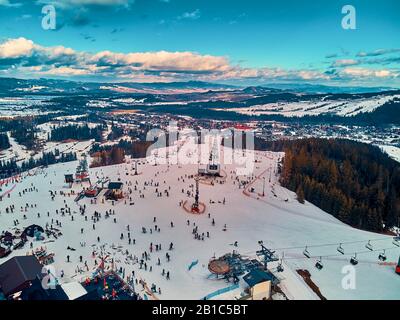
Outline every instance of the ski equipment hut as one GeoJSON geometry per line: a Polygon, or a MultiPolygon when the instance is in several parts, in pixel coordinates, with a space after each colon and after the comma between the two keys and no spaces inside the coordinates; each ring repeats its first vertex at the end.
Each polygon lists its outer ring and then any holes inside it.
{"type": "Polygon", "coordinates": [[[273,281],[274,276],[268,272],[258,269],[253,269],[247,274],[243,278],[249,287],[250,300],[266,300],[270,299],[271,293],[271,284],[273,281]]]}

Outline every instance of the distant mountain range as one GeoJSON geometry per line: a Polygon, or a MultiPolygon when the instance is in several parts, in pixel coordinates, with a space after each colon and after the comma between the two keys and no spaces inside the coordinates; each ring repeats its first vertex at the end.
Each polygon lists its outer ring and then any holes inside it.
{"type": "Polygon", "coordinates": [[[310,93],[360,93],[379,92],[391,90],[397,90],[400,88],[384,87],[369,87],[347,86],[330,86],[317,84],[303,83],[268,83],[261,86],[265,87],[278,89],[285,90],[291,90],[310,93]]]}
{"type": "Polygon", "coordinates": [[[390,123],[400,124],[400,90],[382,87],[369,88],[353,87],[341,88],[330,86],[307,84],[267,84],[263,86],[254,86],[242,87],[225,84],[196,81],[161,83],[135,83],[131,82],[111,83],[81,82],[61,80],[41,79],[28,80],[11,78],[0,78],[0,97],[23,97],[28,101],[32,96],[43,97],[57,108],[79,110],[93,110],[134,109],[146,112],[169,113],[191,116],[197,118],[204,118],[238,120],[258,120],[336,122],[356,123],[360,121],[371,124],[390,123]]]}
{"type": "Polygon", "coordinates": [[[87,93],[91,92],[95,93],[109,91],[124,93],[182,93],[212,91],[237,90],[242,90],[243,93],[257,95],[276,93],[280,91],[307,93],[330,93],[334,94],[339,93],[363,93],[380,92],[397,89],[387,87],[352,87],[330,86],[306,83],[267,83],[263,85],[255,86],[238,86],[227,84],[197,81],[179,82],[161,82],[147,83],[125,82],[82,82],[65,80],[47,79],[26,79],[6,78],[0,77],[0,94],[56,94],[87,93]]]}
{"type": "Polygon", "coordinates": [[[82,82],[64,80],[46,79],[28,79],[4,78],[0,77],[0,94],[11,94],[15,95],[26,94],[72,94],[95,93],[109,91],[124,93],[160,93],[167,92],[180,93],[214,90],[220,90],[237,89],[237,87],[230,85],[197,81],[179,82],[165,82],[145,83],[123,82],[114,83],[82,82]]]}

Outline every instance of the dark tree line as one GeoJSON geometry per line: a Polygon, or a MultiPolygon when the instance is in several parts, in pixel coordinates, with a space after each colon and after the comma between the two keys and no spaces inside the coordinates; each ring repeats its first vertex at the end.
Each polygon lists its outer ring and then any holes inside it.
{"type": "Polygon", "coordinates": [[[24,116],[8,119],[1,119],[0,122],[0,131],[10,131],[14,130],[19,127],[33,126],[34,127],[41,124],[51,121],[52,121],[55,116],[61,116],[65,114],[63,113],[57,113],[56,115],[48,114],[42,115],[28,116],[24,116]]]}
{"type": "Polygon", "coordinates": [[[25,146],[27,149],[32,150],[36,149],[38,146],[36,135],[37,130],[36,127],[41,124],[51,121],[54,115],[40,115],[36,116],[26,116],[10,119],[0,119],[0,131],[10,131],[12,137],[16,140],[18,144],[25,146]]]}
{"type": "Polygon", "coordinates": [[[49,140],[54,141],[77,140],[85,140],[94,139],[97,141],[102,141],[102,127],[98,126],[91,128],[87,125],[77,125],[71,124],[71,125],[56,127],[52,128],[49,138],[49,140]]]}
{"type": "Polygon", "coordinates": [[[123,150],[125,155],[128,155],[133,157],[134,158],[145,158],[147,150],[154,142],[150,141],[130,141],[122,139],[118,142],[119,143],[112,146],[110,145],[104,145],[102,146],[98,144],[93,145],[91,150],[91,154],[98,152],[109,151],[114,147],[117,147],[123,150]]]}
{"type": "Polygon", "coordinates": [[[26,147],[27,149],[32,150],[36,148],[37,146],[36,131],[34,127],[31,123],[26,123],[25,125],[21,125],[14,128],[11,132],[11,136],[15,139],[17,143],[26,147]]]}
{"type": "Polygon", "coordinates": [[[14,160],[0,162],[0,178],[7,178],[28,170],[38,167],[43,166],[47,166],[53,164],[74,161],[77,159],[76,154],[71,152],[69,153],[60,153],[58,149],[53,152],[45,152],[40,158],[36,159],[32,157],[28,160],[23,162],[19,164],[14,160]]]}
{"type": "Polygon", "coordinates": [[[108,147],[110,148],[103,148],[98,151],[94,152],[96,153],[91,153],[93,160],[91,164],[91,167],[95,167],[113,165],[123,163],[125,160],[125,150],[115,145],[113,146],[108,147]]]}
{"type": "Polygon", "coordinates": [[[373,231],[381,231],[387,228],[398,225],[400,216],[400,165],[381,151],[378,147],[348,140],[310,138],[288,142],[283,145],[285,155],[281,172],[281,184],[291,190],[295,191],[300,202],[307,200],[346,223],[358,228],[373,231]]]}
{"type": "Polygon", "coordinates": [[[107,139],[108,140],[115,140],[123,136],[124,134],[124,129],[121,127],[117,126],[113,124],[111,127],[111,132],[108,134],[107,139]]]}
{"type": "Polygon", "coordinates": [[[9,148],[10,146],[8,135],[5,133],[0,133],[0,150],[3,150],[9,148]]]}
{"type": "Polygon", "coordinates": [[[145,158],[148,148],[155,142],[151,141],[134,141],[120,140],[119,144],[118,145],[125,150],[126,154],[131,156],[134,158],[145,158]]]}

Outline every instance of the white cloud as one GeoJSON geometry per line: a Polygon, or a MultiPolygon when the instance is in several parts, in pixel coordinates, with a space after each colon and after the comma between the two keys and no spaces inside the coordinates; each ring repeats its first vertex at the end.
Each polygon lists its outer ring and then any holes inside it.
{"type": "Polygon", "coordinates": [[[13,3],[9,1],[11,0],[0,0],[0,6],[13,7],[18,7],[22,5],[22,3],[13,3]]]}
{"type": "Polygon", "coordinates": [[[372,77],[381,78],[396,77],[399,75],[398,74],[390,70],[384,69],[378,70],[362,68],[344,68],[342,72],[343,74],[348,76],[365,78],[366,77],[372,77]]]}
{"type": "Polygon", "coordinates": [[[30,56],[34,48],[34,43],[30,40],[21,37],[21,38],[14,39],[10,39],[1,44],[0,45],[0,58],[16,58],[26,56],[30,56]]]}
{"type": "Polygon", "coordinates": [[[337,60],[331,65],[334,67],[338,67],[351,66],[356,65],[360,63],[358,60],[350,59],[339,59],[341,60],[337,60]]]}
{"type": "Polygon", "coordinates": [[[174,71],[179,72],[183,71],[190,72],[222,72],[230,68],[228,60],[223,57],[219,57],[208,55],[202,55],[191,52],[171,52],[163,51],[139,53],[127,53],[129,54],[116,53],[109,51],[104,51],[96,54],[90,58],[90,62],[100,64],[105,63],[111,66],[123,65],[136,67],[138,69],[153,71],[174,71]]]}
{"type": "Polygon", "coordinates": [[[43,75],[62,76],[78,76],[87,75],[91,73],[87,70],[83,69],[77,69],[69,67],[59,67],[57,68],[51,68],[48,70],[44,71],[40,71],[40,74],[43,75]]]}
{"type": "Polygon", "coordinates": [[[135,1],[133,0],[60,0],[56,1],[50,0],[37,0],[38,5],[39,4],[53,4],[59,7],[65,8],[77,6],[93,5],[108,6],[120,6],[122,5],[127,6],[135,1]]]}
{"type": "Polygon", "coordinates": [[[186,12],[184,13],[180,16],[178,16],[178,19],[188,19],[195,20],[200,18],[201,14],[200,10],[198,9],[195,10],[191,12],[186,12]]]}
{"type": "Polygon", "coordinates": [[[202,54],[188,51],[178,52],[161,51],[153,52],[141,52],[121,53],[110,51],[102,51],[95,53],[91,53],[61,46],[46,47],[36,44],[32,41],[24,38],[7,39],[0,44],[0,64],[3,70],[27,76],[50,76],[79,78],[88,76],[107,79],[139,81],[163,81],[198,80],[210,81],[227,80],[253,80],[266,81],[270,80],[309,81],[319,81],[340,80],[352,81],[357,79],[366,80],[393,79],[399,76],[399,71],[392,69],[373,69],[356,67],[352,66],[354,62],[350,60],[342,60],[338,62],[343,68],[330,70],[304,69],[288,69],[268,67],[250,68],[232,64],[227,57],[202,54]]]}
{"type": "Polygon", "coordinates": [[[61,0],[61,2],[64,2],[69,4],[78,5],[124,5],[128,4],[129,1],[127,0],[61,0]]]}
{"type": "Polygon", "coordinates": [[[400,48],[392,48],[388,49],[379,49],[372,51],[368,52],[362,51],[357,54],[358,57],[370,57],[379,56],[387,54],[400,52],[400,48]]]}

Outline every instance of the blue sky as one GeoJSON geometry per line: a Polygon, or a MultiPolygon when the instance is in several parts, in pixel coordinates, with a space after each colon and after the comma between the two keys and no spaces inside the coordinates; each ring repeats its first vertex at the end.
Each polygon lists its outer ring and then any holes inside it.
{"type": "Polygon", "coordinates": [[[61,0],[0,0],[0,76],[38,77],[61,77],[85,80],[162,81],[197,80],[257,83],[302,81],[339,85],[379,85],[400,86],[400,1],[396,0],[322,0],[318,1],[302,0],[261,1],[257,0],[237,1],[215,0],[61,0]],[[53,31],[41,29],[42,9],[47,2],[55,5],[57,16],[57,29],[53,31]],[[347,4],[352,4],[356,8],[357,30],[344,30],[341,25],[342,7],[347,4]]]}

